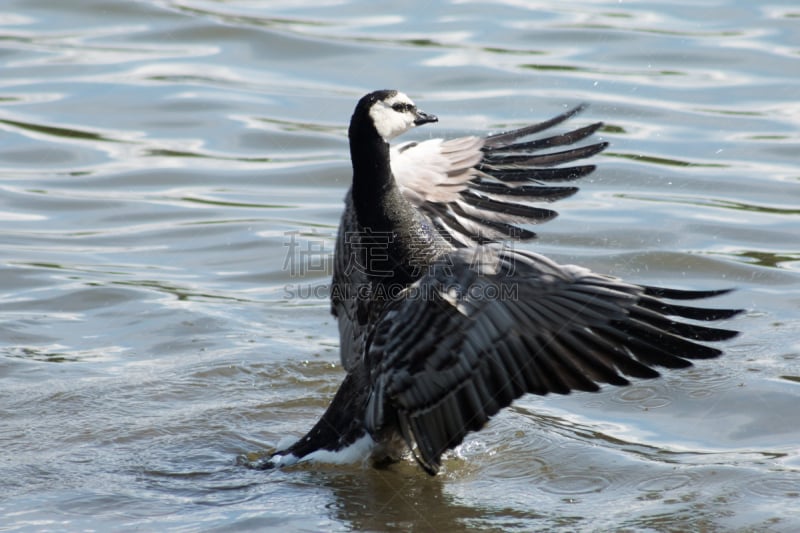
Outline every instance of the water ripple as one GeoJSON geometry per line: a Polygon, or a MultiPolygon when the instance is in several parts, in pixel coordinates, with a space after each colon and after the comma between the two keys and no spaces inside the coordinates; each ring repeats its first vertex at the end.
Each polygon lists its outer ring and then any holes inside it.
{"type": "Polygon", "coordinates": [[[629,3],[506,0],[380,5],[359,0],[276,3],[167,0],[68,2],[9,0],[0,9],[0,376],[0,439],[6,453],[0,463],[0,521],[8,529],[171,529],[338,530],[795,530],[798,492],[797,411],[800,352],[797,226],[798,170],[797,7],[741,2],[629,3]],[[597,134],[612,145],[577,195],[558,204],[561,217],[543,227],[530,249],[633,281],[686,288],[734,287],[738,290],[707,304],[746,308],[749,312],[725,324],[744,333],[724,346],[725,356],[652,380],[590,394],[522,399],[446,457],[442,476],[428,480],[410,459],[384,469],[310,467],[265,473],[235,467],[234,457],[301,435],[321,415],[343,375],[338,363],[338,333],[325,296],[328,270],[293,272],[287,269],[287,235],[331,250],[350,171],[346,124],[357,97],[379,86],[404,89],[442,122],[410,133],[409,140],[503,130],[552,115],[579,101],[592,104],[575,123],[606,122],[597,134]]]}

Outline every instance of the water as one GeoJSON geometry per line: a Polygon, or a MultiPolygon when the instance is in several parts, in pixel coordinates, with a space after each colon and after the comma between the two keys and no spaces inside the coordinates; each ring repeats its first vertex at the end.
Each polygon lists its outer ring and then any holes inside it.
{"type": "Polygon", "coordinates": [[[0,527],[12,531],[115,530],[403,530],[796,531],[800,526],[800,282],[800,127],[800,10],[794,1],[608,2],[410,2],[399,8],[359,0],[292,3],[179,0],[57,2],[10,0],[0,6],[0,527]],[[417,138],[494,131],[542,119],[581,101],[592,105],[573,125],[605,120],[601,136],[612,144],[578,195],[557,204],[562,217],[538,229],[541,238],[530,246],[557,259],[646,283],[686,288],[738,288],[714,303],[749,310],[729,324],[744,333],[726,345],[726,357],[623,389],[560,397],[525,397],[446,459],[443,474],[430,479],[409,461],[381,471],[353,466],[254,472],[235,466],[236,454],[271,448],[287,435],[300,436],[315,421],[339,384],[338,338],[325,295],[327,258],[349,178],[346,124],[359,95],[383,87],[403,89],[442,121],[413,133],[417,138]],[[292,233],[306,255],[287,262],[292,233]]]}

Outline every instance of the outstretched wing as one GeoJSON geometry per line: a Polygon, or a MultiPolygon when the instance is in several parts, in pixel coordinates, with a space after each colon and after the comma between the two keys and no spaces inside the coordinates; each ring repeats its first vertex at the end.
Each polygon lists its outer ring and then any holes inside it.
{"type": "Polygon", "coordinates": [[[606,148],[605,142],[561,150],[556,148],[572,145],[586,138],[599,129],[603,123],[597,123],[565,133],[522,142],[520,140],[558,125],[586,108],[579,106],[547,121],[516,130],[484,138],[466,137],[449,140],[436,139],[403,144],[391,150],[392,172],[401,191],[454,247],[466,247],[507,239],[530,239],[536,234],[515,225],[545,222],[556,216],[556,211],[530,205],[531,202],[551,202],[574,194],[579,189],[571,186],[551,186],[544,183],[579,179],[593,171],[595,165],[559,166],[592,156],[606,148]]]}
{"type": "Polygon", "coordinates": [[[568,393],[573,390],[596,391],[600,382],[623,386],[629,383],[625,376],[650,379],[659,375],[654,366],[674,368],[690,366],[690,359],[713,358],[722,352],[696,341],[717,341],[733,337],[737,332],[684,321],[680,318],[704,321],[723,319],[738,314],[738,310],[698,308],[671,303],[666,300],[707,298],[727,291],[682,291],[639,286],[570,265],[559,265],[538,254],[482,246],[474,250],[459,250],[431,268],[431,272],[409,287],[404,297],[392,302],[375,326],[365,358],[373,386],[366,414],[366,425],[374,435],[385,423],[396,419],[406,441],[423,468],[433,474],[439,469],[441,453],[460,444],[467,433],[481,428],[490,417],[524,393],[568,393]]]}

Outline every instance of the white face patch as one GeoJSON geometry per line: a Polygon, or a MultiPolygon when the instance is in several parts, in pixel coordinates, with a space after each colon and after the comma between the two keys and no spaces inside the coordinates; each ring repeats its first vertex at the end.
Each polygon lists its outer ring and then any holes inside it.
{"type": "Polygon", "coordinates": [[[409,97],[400,91],[395,95],[385,100],[378,101],[370,108],[369,113],[378,133],[384,140],[388,141],[414,127],[414,123],[416,118],[415,109],[415,105],[409,97]]]}

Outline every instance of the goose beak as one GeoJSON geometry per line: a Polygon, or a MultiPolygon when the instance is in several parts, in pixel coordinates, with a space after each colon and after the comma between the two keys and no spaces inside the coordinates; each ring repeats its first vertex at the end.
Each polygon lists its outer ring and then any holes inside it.
{"type": "Polygon", "coordinates": [[[436,115],[429,114],[419,110],[416,110],[416,114],[414,122],[414,126],[419,126],[428,123],[434,122],[438,122],[438,117],[434,116],[436,115]]]}

